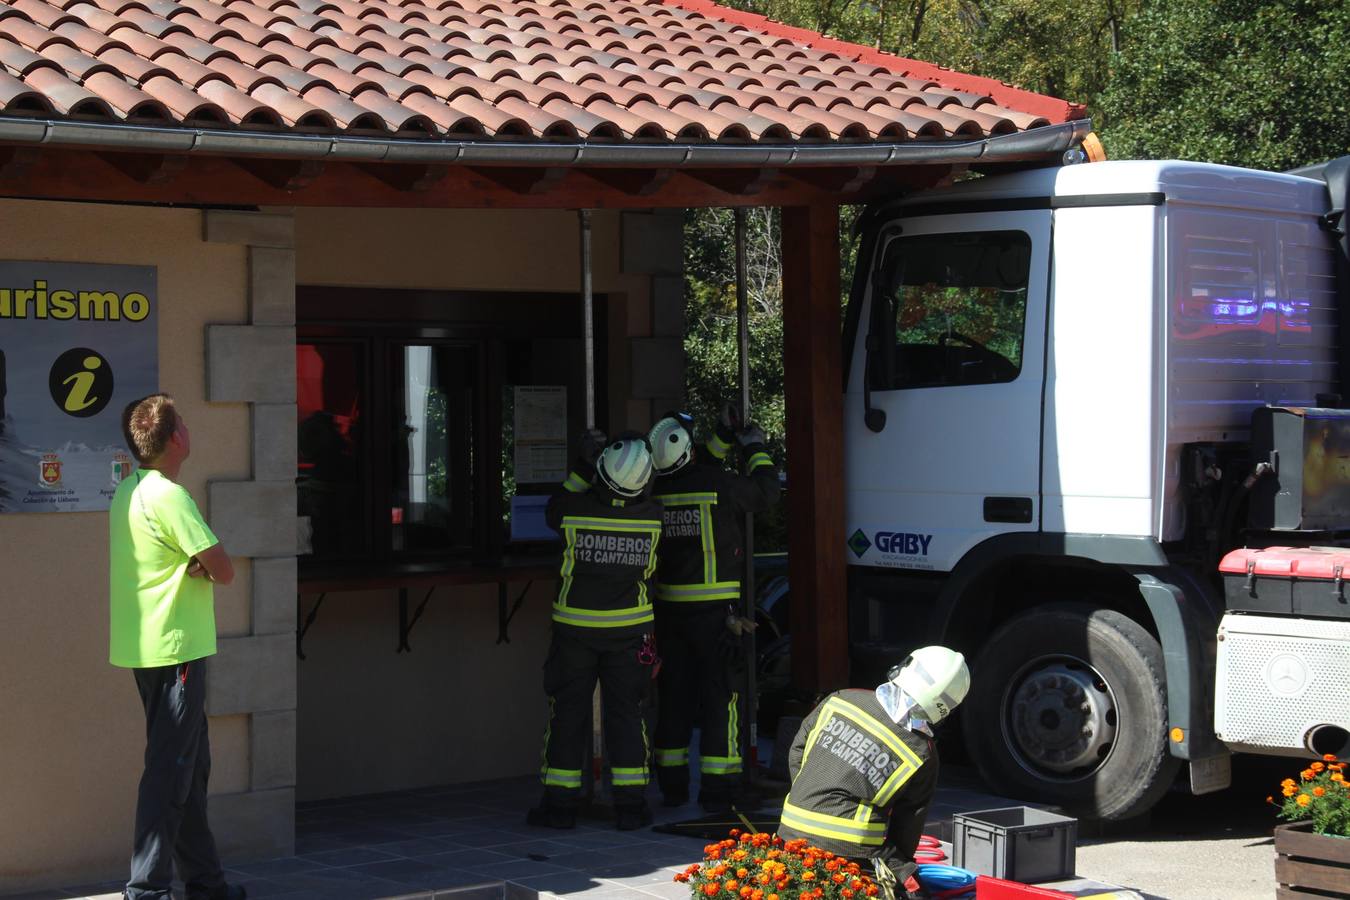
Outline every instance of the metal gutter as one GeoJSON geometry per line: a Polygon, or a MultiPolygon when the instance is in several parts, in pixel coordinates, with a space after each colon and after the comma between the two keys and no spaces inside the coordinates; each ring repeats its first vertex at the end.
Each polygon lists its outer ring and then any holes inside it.
{"type": "Polygon", "coordinates": [[[1081,142],[1092,129],[1088,119],[971,141],[917,141],[882,143],[810,145],[714,144],[689,143],[655,144],[488,140],[466,141],[255,132],[0,116],[0,143],[162,153],[399,163],[555,167],[616,167],[685,168],[702,167],[745,168],[817,166],[886,166],[933,163],[967,163],[1059,153],[1081,142]]]}

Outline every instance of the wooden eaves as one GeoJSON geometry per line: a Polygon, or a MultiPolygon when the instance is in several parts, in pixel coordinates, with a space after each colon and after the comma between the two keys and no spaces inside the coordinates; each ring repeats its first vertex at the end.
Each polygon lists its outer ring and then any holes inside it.
{"type": "MultiPolygon", "coordinates": [[[[1088,119],[975,141],[917,142],[892,148],[894,161],[867,161],[876,145],[836,146],[815,161],[800,147],[711,148],[721,156],[705,165],[687,164],[699,151],[653,143],[648,149],[629,145],[624,163],[586,164],[584,147],[527,145],[514,155],[510,145],[488,142],[443,163],[415,158],[431,151],[390,140],[385,147],[399,162],[344,158],[340,151],[320,155],[296,151],[281,138],[261,143],[273,153],[231,154],[218,149],[155,149],[152,130],[108,130],[104,125],[88,131],[116,139],[106,144],[52,144],[40,125],[62,130],[72,123],[0,120],[0,197],[186,206],[326,206],[383,208],[602,209],[781,207],[788,459],[789,574],[795,601],[792,603],[793,681],[804,692],[832,691],[849,683],[845,535],[844,536],[842,352],[840,339],[839,205],[866,202],[943,183],[967,167],[1050,165],[1091,131],[1088,119]],[[582,156],[564,165],[558,157],[582,156]]],[[[176,134],[190,148],[202,143],[180,130],[176,134]]],[[[604,159],[601,148],[591,147],[591,158],[604,159]]]]}

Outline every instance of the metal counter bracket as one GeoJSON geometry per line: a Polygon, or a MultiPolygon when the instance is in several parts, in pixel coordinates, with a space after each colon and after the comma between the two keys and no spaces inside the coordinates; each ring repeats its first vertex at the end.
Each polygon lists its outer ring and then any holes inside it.
{"type": "Polygon", "coordinates": [[[497,644],[510,643],[508,629],[511,621],[520,609],[527,594],[533,584],[532,580],[527,582],[525,586],[508,612],[507,603],[507,583],[503,581],[498,581],[498,616],[499,632],[496,642],[497,644]]]}
{"type": "MultiPolygon", "coordinates": [[[[296,640],[296,647],[297,657],[301,660],[307,659],[302,649],[304,637],[316,618],[319,608],[326,597],[326,593],[320,593],[317,600],[306,617],[302,626],[297,629],[296,640]]],[[[300,596],[296,598],[300,603],[300,596]]]]}
{"type": "Polygon", "coordinates": [[[408,613],[408,592],[406,588],[399,588],[399,642],[396,652],[412,651],[408,641],[408,637],[411,631],[424,612],[428,602],[436,589],[436,586],[432,586],[409,620],[408,613]]]}

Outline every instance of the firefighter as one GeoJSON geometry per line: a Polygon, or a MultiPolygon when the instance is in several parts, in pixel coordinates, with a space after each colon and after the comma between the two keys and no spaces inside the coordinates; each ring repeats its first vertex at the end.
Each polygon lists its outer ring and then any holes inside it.
{"type": "Polygon", "coordinates": [[[664,662],[658,680],[659,716],[656,731],[655,766],[665,805],[678,807],[689,799],[689,747],[694,726],[700,726],[700,805],[710,813],[730,808],[742,768],[738,722],[738,681],[746,661],[742,641],[745,621],[739,618],[744,551],[743,521],[745,512],[765,512],[779,497],[778,470],[764,448],[764,434],[754,425],[738,429],[733,407],[725,407],[715,435],[701,451],[694,446],[691,418],[683,413],[670,413],[657,422],[649,434],[657,475],[654,493],[663,506],[663,532],[655,593],[658,637],[664,662]],[[745,475],[726,470],[721,462],[734,442],[740,445],[745,475]]]}
{"type": "Polygon", "coordinates": [[[920,648],[888,673],[887,681],[873,691],[850,689],[832,693],[804,720],[793,741],[787,762],[792,785],[784,804],[778,835],[786,840],[803,839],[826,850],[873,867],[884,896],[896,896],[898,884],[905,886],[899,897],[917,896],[914,855],[937,784],[938,758],[931,729],[964,699],[971,680],[962,654],[939,645],[920,648]]]}
{"type": "Polygon", "coordinates": [[[654,663],[653,614],[649,584],[656,567],[656,549],[660,537],[661,505],[650,497],[651,455],[645,436],[627,433],[607,442],[600,432],[590,431],[582,440],[582,452],[573,471],[547,504],[546,520],[564,539],[559,591],[552,611],[552,639],[544,670],[544,686],[551,712],[543,750],[544,801],[526,817],[530,824],[558,828],[575,828],[583,780],[583,753],[589,736],[586,727],[596,681],[600,681],[606,754],[610,766],[617,828],[630,831],[652,822],[644,796],[649,779],[647,742],[643,714],[654,663]]]}

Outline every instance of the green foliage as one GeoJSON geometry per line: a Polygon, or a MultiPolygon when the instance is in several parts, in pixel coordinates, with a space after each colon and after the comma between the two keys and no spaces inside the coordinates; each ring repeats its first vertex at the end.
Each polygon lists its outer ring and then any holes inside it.
{"type": "Polygon", "coordinates": [[[1327,754],[1321,760],[1312,762],[1301,772],[1299,781],[1289,778],[1282,782],[1282,802],[1276,802],[1272,796],[1266,799],[1279,808],[1278,817],[1290,821],[1310,820],[1314,833],[1342,837],[1350,837],[1350,785],[1344,775],[1345,764],[1331,754],[1327,754]]]}
{"type": "MultiPolygon", "coordinates": [[[[1350,102],[1342,85],[1350,64],[1350,4],[1342,0],[844,0],[725,0],[729,5],[844,39],[1085,104],[1112,158],[1182,158],[1280,170],[1350,153],[1350,102]]],[[[738,395],[733,214],[727,209],[690,211],[685,230],[687,306],[687,388],[691,409],[701,424],[710,422],[722,400],[738,395]]],[[[777,211],[753,210],[749,217],[750,354],[754,419],[766,430],[776,459],[783,460],[784,427],[781,268],[777,211]]],[[[945,326],[989,334],[992,349],[1014,360],[1020,349],[1003,336],[1006,314],[958,317],[945,326]]],[[[846,296],[853,274],[857,247],[847,234],[858,209],[844,209],[841,215],[841,282],[846,296]]]]}
{"type": "Polygon", "coordinates": [[[1350,104],[1343,84],[1350,67],[1350,5],[1341,0],[1309,0],[1302,2],[1259,0],[1150,0],[1130,26],[1130,41],[1102,101],[1110,124],[1103,137],[1112,158],[1182,158],[1277,170],[1312,163],[1350,152],[1350,104]]]}

